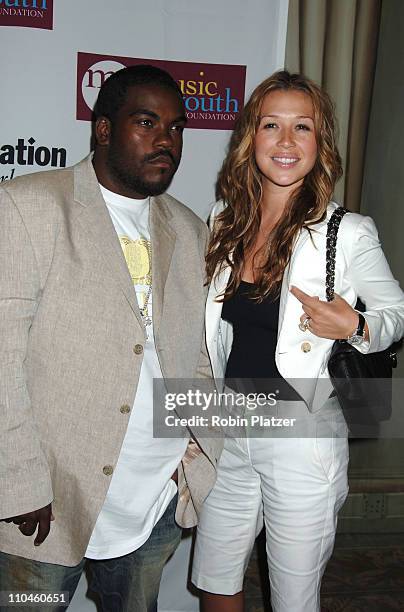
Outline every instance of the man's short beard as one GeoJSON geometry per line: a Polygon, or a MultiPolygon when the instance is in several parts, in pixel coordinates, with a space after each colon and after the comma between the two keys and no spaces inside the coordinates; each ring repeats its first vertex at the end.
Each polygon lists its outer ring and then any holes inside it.
{"type": "Polygon", "coordinates": [[[168,188],[171,183],[176,170],[176,167],[172,174],[162,177],[160,181],[155,181],[151,182],[143,180],[141,177],[126,169],[122,164],[122,160],[117,157],[111,147],[108,152],[108,165],[111,172],[119,182],[130,190],[145,197],[152,196],[157,196],[163,194],[168,188]]]}

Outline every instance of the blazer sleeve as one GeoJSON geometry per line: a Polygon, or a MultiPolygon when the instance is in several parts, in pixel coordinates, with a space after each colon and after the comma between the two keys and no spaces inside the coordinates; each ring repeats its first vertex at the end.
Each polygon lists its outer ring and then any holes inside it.
{"type": "Polygon", "coordinates": [[[38,509],[47,505],[53,498],[49,469],[37,434],[27,386],[24,364],[26,358],[29,333],[38,304],[40,292],[39,274],[32,245],[22,218],[13,200],[5,188],[0,188],[0,195],[0,455],[0,519],[10,517],[38,509]]]}
{"type": "Polygon", "coordinates": [[[369,341],[355,347],[362,352],[374,352],[386,349],[394,342],[400,340],[404,334],[404,294],[398,283],[394,278],[380,244],[377,230],[373,221],[370,217],[362,217],[353,237],[348,277],[358,296],[366,304],[366,312],[363,313],[369,328],[369,341]]]}

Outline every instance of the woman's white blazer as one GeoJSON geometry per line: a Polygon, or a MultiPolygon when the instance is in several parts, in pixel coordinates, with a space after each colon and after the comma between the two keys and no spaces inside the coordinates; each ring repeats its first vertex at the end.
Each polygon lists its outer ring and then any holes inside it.
{"type": "MultiPolygon", "coordinates": [[[[327,223],[337,204],[331,202],[328,207],[326,220],[311,226],[311,235],[307,229],[302,230],[294,246],[290,262],[285,271],[281,288],[278,327],[278,336],[275,355],[276,364],[280,373],[302,396],[310,411],[317,411],[333,391],[327,368],[328,359],[334,341],[316,336],[309,331],[303,332],[298,328],[303,306],[288,290],[292,284],[308,294],[325,300],[326,258],[326,243],[327,223]]],[[[369,342],[362,343],[357,349],[364,353],[383,350],[404,336],[404,294],[393,277],[379,242],[377,230],[372,219],[355,213],[349,213],[343,217],[338,233],[335,278],[335,291],[351,305],[355,306],[358,296],[366,305],[365,318],[369,328],[369,342]]],[[[222,303],[216,299],[226,288],[231,270],[227,266],[213,280],[209,289],[206,311],[206,328],[207,346],[215,378],[223,380],[232,343],[232,325],[221,319],[222,303]]],[[[213,218],[223,208],[219,202],[212,212],[213,218]]]]}

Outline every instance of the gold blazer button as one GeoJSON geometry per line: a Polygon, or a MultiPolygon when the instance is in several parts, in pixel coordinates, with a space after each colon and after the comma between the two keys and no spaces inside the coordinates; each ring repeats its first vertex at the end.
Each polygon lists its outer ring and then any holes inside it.
{"type": "Polygon", "coordinates": [[[104,475],[109,476],[111,476],[113,472],[113,467],[111,465],[107,465],[103,467],[103,471],[104,475]]]}
{"type": "Polygon", "coordinates": [[[125,404],[120,407],[120,412],[123,414],[128,414],[130,411],[130,406],[125,404]]]}
{"type": "Polygon", "coordinates": [[[307,353],[311,351],[311,344],[308,342],[303,342],[301,345],[301,350],[305,353],[307,353]]]}
{"type": "Polygon", "coordinates": [[[136,355],[139,355],[143,353],[143,346],[140,344],[136,344],[133,350],[136,355]]]}

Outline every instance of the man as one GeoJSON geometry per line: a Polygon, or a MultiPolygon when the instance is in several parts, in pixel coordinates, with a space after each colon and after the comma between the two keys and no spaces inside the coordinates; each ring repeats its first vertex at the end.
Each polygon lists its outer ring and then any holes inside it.
{"type": "Polygon", "coordinates": [[[90,559],[91,588],[96,592],[103,610],[143,612],[155,611],[162,566],[179,543],[180,529],[175,522],[188,527],[196,524],[198,508],[213,484],[220,443],[202,439],[183,460],[188,440],[179,438],[153,439],[152,378],[190,378],[211,376],[203,335],[205,225],[187,208],[165,193],[180,163],[186,118],[181,91],[168,73],[151,66],[134,66],[115,73],[102,86],[95,109],[95,153],[72,168],[21,177],[4,185],[0,191],[0,520],[0,591],[53,593],[56,611],[59,593],[67,590],[72,598],[86,559],[90,559]],[[178,465],[178,506],[175,483],[178,465]]]}

